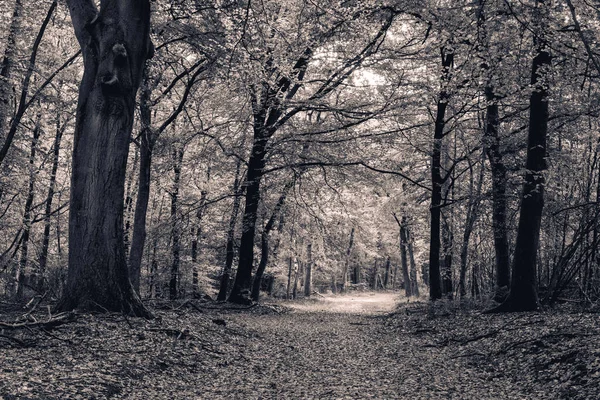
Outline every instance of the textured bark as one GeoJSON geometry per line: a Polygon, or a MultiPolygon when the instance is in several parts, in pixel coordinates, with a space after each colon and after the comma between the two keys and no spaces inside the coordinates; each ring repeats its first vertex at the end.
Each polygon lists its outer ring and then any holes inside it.
{"type": "Polygon", "coordinates": [[[450,74],[454,59],[454,54],[452,50],[442,49],[441,53],[442,63],[442,77],[441,75],[442,87],[437,104],[432,155],[431,175],[432,189],[430,211],[431,218],[430,229],[429,270],[430,300],[434,300],[442,298],[442,291],[440,267],[440,253],[441,243],[440,239],[441,219],[442,191],[442,187],[445,181],[441,169],[442,141],[445,135],[444,131],[446,122],[445,117],[447,107],[449,99],[449,95],[445,89],[445,86],[450,78],[450,74]]]}
{"type": "Polygon", "coordinates": [[[119,311],[138,316],[150,316],[129,281],[123,234],[124,193],[126,166],[133,123],[136,95],[140,82],[144,63],[151,54],[151,45],[149,37],[150,19],[150,3],[146,0],[103,0],[99,12],[92,0],[67,0],[76,36],[82,49],[84,61],[84,74],[80,87],[73,151],[69,225],[69,265],[66,289],[58,308],[64,310],[77,308],[101,311],[119,311]]]}
{"type": "Polygon", "coordinates": [[[417,275],[417,269],[414,256],[413,243],[408,225],[407,224],[405,229],[407,238],[408,246],[407,245],[408,250],[410,265],[410,269],[411,291],[412,295],[417,297],[420,295],[419,291],[417,275]]]}
{"type": "MultiPolygon", "coordinates": [[[[257,270],[253,281],[251,297],[253,301],[259,301],[260,289],[263,275],[267,266],[269,258],[269,236],[280,214],[288,194],[289,190],[293,187],[294,181],[287,183],[284,188],[267,223],[263,229],[261,236],[261,256],[257,270]]],[[[279,225],[282,230],[282,224],[279,225]]]]}
{"type": "Polygon", "coordinates": [[[394,213],[394,217],[399,227],[400,235],[400,242],[401,264],[403,278],[404,282],[405,296],[409,298],[412,294],[412,288],[410,276],[409,272],[408,257],[407,251],[408,249],[408,239],[406,225],[406,218],[404,215],[400,221],[394,213]]]}
{"type": "Polygon", "coordinates": [[[313,266],[312,253],[312,244],[309,243],[307,246],[307,259],[305,271],[305,278],[304,293],[305,297],[310,297],[312,292],[312,270],[313,266]]]}
{"type": "Polygon", "coordinates": [[[171,225],[172,245],[171,249],[172,253],[172,260],[169,285],[169,296],[172,301],[178,297],[180,269],[180,254],[181,248],[180,243],[181,233],[180,224],[178,216],[178,212],[179,206],[178,201],[180,186],[181,171],[184,152],[183,147],[173,152],[173,166],[174,176],[173,187],[170,195],[171,197],[171,225]]]}
{"type": "Polygon", "coordinates": [[[241,199],[243,193],[240,189],[240,177],[241,161],[238,160],[236,168],[236,172],[232,191],[234,195],[233,205],[228,227],[226,249],[226,260],[220,284],[220,289],[218,295],[217,300],[222,301],[226,300],[229,289],[229,282],[231,277],[231,273],[235,252],[234,244],[235,228],[238,216],[241,199]]]}
{"type": "Polygon", "coordinates": [[[45,285],[44,282],[46,270],[50,237],[51,223],[52,207],[55,191],[57,173],[59,162],[60,147],[62,139],[62,136],[67,126],[66,120],[61,127],[60,122],[60,115],[57,114],[56,125],[56,133],[53,146],[53,158],[49,185],[45,203],[44,218],[44,229],[40,254],[38,272],[39,270],[39,279],[38,290],[43,290],[45,285]]]}
{"type": "Polygon", "coordinates": [[[156,139],[151,130],[151,119],[150,98],[152,90],[150,85],[148,73],[148,65],[144,67],[143,81],[140,93],[140,115],[142,130],[140,137],[139,174],[138,172],[138,191],[134,214],[134,223],[129,256],[129,278],[136,292],[139,293],[140,287],[141,265],[146,235],[146,218],[150,193],[151,171],[151,165],[152,155],[156,139]]]}
{"type": "Polygon", "coordinates": [[[37,145],[40,134],[40,125],[41,115],[38,114],[36,125],[34,129],[30,148],[29,163],[29,181],[27,194],[22,223],[23,229],[21,240],[21,253],[20,260],[16,267],[14,275],[16,287],[16,297],[20,299],[23,294],[23,281],[25,277],[26,269],[28,261],[28,256],[29,242],[32,224],[32,220],[31,215],[33,202],[35,194],[35,184],[37,173],[35,170],[35,160],[37,149],[37,145]]]}
{"type": "Polygon", "coordinates": [[[9,116],[13,99],[13,89],[11,83],[12,73],[16,55],[16,39],[19,35],[22,15],[22,0],[16,0],[14,6],[10,25],[8,29],[8,35],[6,41],[6,45],[0,69],[0,138],[3,142],[6,136],[6,132],[9,121],[9,116]]]}
{"type": "Polygon", "coordinates": [[[551,65],[551,56],[544,39],[541,24],[545,7],[542,1],[538,1],[538,24],[534,38],[536,54],[532,62],[531,85],[534,89],[530,97],[530,108],[526,166],[525,180],[521,197],[521,205],[512,271],[509,295],[501,305],[493,311],[529,311],[538,309],[537,281],[536,280],[537,256],[544,199],[543,195],[545,182],[543,172],[546,168],[546,145],[549,113],[548,106],[548,82],[546,75],[551,65]]]}
{"type": "MultiPolygon", "coordinates": [[[[507,178],[507,169],[504,163],[499,132],[500,124],[498,99],[493,84],[495,66],[490,64],[486,58],[483,66],[488,74],[485,90],[486,104],[486,117],[483,142],[484,148],[489,162],[492,175],[492,221],[494,237],[496,284],[496,300],[503,302],[502,293],[507,293],[510,282],[510,263],[508,233],[506,220],[507,210],[507,198],[506,194],[507,178]]],[[[485,10],[486,4],[484,0],[480,0],[480,8],[478,16],[478,24],[479,40],[485,53],[489,46],[488,31],[486,25],[486,14],[485,10]]]]}
{"type": "Polygon", "coordinates": [[[254,254],[254,242],[256,227],[257,213],[260,197],[260,185],[265,165],[266,147],[268,138],[264,136],[263,129],[256,129],[253,147],[248,166],[247,176],[245,184],[246,194],[241,238],[239,252],[239,262],[236,277],[228,301],[235,303],[244,304],[251,302],[251,294],[252,274],[254,254]]]}
{"type": "Polygon", "coordinates": [[[468,248],[473,228],[478,217],[479,205],[482,187],[484,168],[482,160],[477,182],[475,184],[472,169],[472,165],[470,165],[471,178],[470,180],[469,201],[467,207],[467,213],[464,227],[463,240],[461,245],[460,262],[459,293],[461,297],[465,297],[467,292],[466,281],[468,254],[468,248]]]}
{"type": "Polygon", "coordinates": [[[508,234],[506,219],[507,207],[506,187],[507,181],[507,171],[502,158],[502,154],[500,150],[500,141],[498,133],[499,127],[499,116],[497,100],[493,92],[493,88],[489,87],[486,90],[486,98],[488,102],[486,109],[485,150],[490,164],[492,175],[492,215],[494,238],[495,259],[496,267],[496,284],[497,288],[508,287],[510,280],[510,270],[508,234]]]}

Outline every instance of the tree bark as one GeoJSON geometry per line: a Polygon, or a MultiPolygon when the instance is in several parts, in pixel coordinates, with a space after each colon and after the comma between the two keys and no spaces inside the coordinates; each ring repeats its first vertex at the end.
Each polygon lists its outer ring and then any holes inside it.
{"type": "Polygon", "coordinates": [[[260,197],[260,185],[265,165],[266,147],[269,136],[265,136],[264,129],[258,127],[254,134],[254,142],[248,166],[247,176],[245,184],[246,195],[241,238],[239,252],[239,262],[235,280],[228,301],[240,304],[249,304],[251,301],[251,294],[252,274],[254,254],[254,242],[256,227],[257,213],[260,197]]]}
{"type": "Polygon", "coordinates": [[[478,215],[478,211],[482,187],[484,169],[483,160],[482,161],[476,187],[473,181],[472,165],[469,166],[471,174],[469,201],[467,207],[467,212],[464,229],[463,240],[461,245],[460,260],[459,294],[463,299],[465,297],[467,292],[466,281],[468,254],[468,248],[471,234],[478,215]]]}
{"type": "Polygon", "coordinates": [[[532,62],[531,85],[534,89],[530,97],[530,107],[527,152],[525,180],[521,197],[521,205],[509,295],[503,303],[493,311],[529,311],[538,309],[537,283],[536,279],[537,259],[542,214],[544,203],[543,191],[545,182],[543,172],[546,168],[546,144],[549,113],[548,106],[548,71],[551,66],[551,57],[545,39],[542,25],[544,16],[541,15],[546,7],[543,1],[538,1],[536,28],[534,35],[534,44],[536,48],[536,55],[532,62]]]}
{"type": "Polygon", "coordinates": [[[307,258],[305,274],[305,280],[304,293],[305,297],[310,297],[312,292],[312,270],[313,266],[312,251],[312,245],[310,242],[307,246],[307,258]]]}
{"type": "Polygon", "coordinates": [[[56,133],[53,146],[53,158],[49,185],[45,203],[44,218],[44,229],[42,241],[42,245],[40,253],[38,270],[39,272],[38,290],[42,291],[45,287],[45,277],[50,239],[51,223],[52,205],[55,192],[56,181],[59,162],[60,147],[62,139],[62,136],[67,126],[67,121],[65,121],[61,127],[60,122],[60,115],[57,113],[56,124],[56,133]]]}
{"type": "Polygon", "coordinates": [[[350,262],[350,258],[354,242],[355,227],[352,227],[350,235],[349,243],[346,251],[342,276],[342,284],[341,291],[344,292],[347,290],[348,275],[348,271],[350,262]]]}
{"type": "Polygon", "coordinates": [[[496,271],[496,284],[497,288],[509,287],[510,279],[509,252],[508,233],[506,220],[507,200],[506,193],[507,171],[502,159],[502,154],[500,150],[500,141],[498,133],[499,125],[499,116],[497,100],[493,92],[493,88],[489,87],[486,90],[486,98],[488,102],[486,109],[485,149],[490,164],[492,175],[492,220],[493,224],[496,271]]]}
{"type": "Polygon", "coordinates": [[[441,243],[440,239],[441,219],[442,193],[442,187],[445,181],[441,169],[442,141],[445,135],[444,131],[445,127],[445,116],[450,94],[446,90],[446,86],[449,80],[454,58],[453,49],[442,48],[441,52],[442,66],[442,77],[441,75],[442,87],[437,104],[437,109],[435,123],[431,172],[432,189],[430,211],[431,216],[430,229],[429,272],[430,298],[432,301],[442,297],[442,291],[440,267],[440,253],[441,243]]]}
{"type": "MultiPolygon", "coordinates": [[[[504,301],[510,282],[510,263],[508,233],[506,220],[507,206],[506,188],[507,184],[507,169],[504,163],[499,132],[500,124],[498,98],[495,92],[493,81],[494,65],[490,65],[490,60],[484,59],[484,67],[488,74],[486,86],[484,90],[486,99],[486,117],[483,142],[484,148],[490,165],[492,177],[492,220],[494,239],[496,282],[496,301],[504,301]]],[[[478,17],[478,24],[482,48],[486,50],[490,47],[486,25],[485,0],[480,0],[480,9],[478,17]]]]}
{"type": "Polygon", "coordinates": [[[202,190],[201,195],[200,204],[196,214],[197,222],[196,229],[192,228],[192,246],[191,250],[192,266],[192,292],[194,297],[199,296],[199,287],[198,264],[198,245],[201,240],[202,236],[202,220],[204,216],[206,205],[207,194],[208,194],[206,190],[202,190]]]}
{"type": "Polygon", "coordinates": [[[241,160],[237,160],[236,172],[232,191],[234,195],[233,205],[228,227],[226,249],[226,260],[220,284],[220,288],[217,299],[219,301],[225,301],[227,297],[231,275],[231,271],[235,253],[234,242],[235,232],[235,228],[238,216],[241,197],[243,193],[240,187],[240,178],[241,160]]]}
{"type": "Polygon", "coordinates": [[[409,271],[407,252],[408,242],[408,238],[406,226],[406,218],[404,215],[401,220],[398,219],[395,213],[393,215],[399,227],[400,235],[400,243],[401,265],[403,278],[404,282],[405,296],[409,298],[412,294],[412,286],[409,271]]]}
{"type": "Polygon", "coordinates": [[[150,5],[148,0],[115,1],[103,0],[99,12],[93,0],[67,0],[76,36],[82,49],[84,61],[84,75],[80,86],[73,152],[69,225],[69,264],[67,284],[58,308],[65,311],[76,308],[100,311],[120,311],[132,315],[150,317],[129,281],[123,234],[124,190],[127,158],[134,117],[136,95],[142,75],[143,66],[152,49],[149,36],[150,20],[150,5]]]}
{"type": "Polygon", "coordinates": [[[284,188],[267,223],[263,229],[261,236],[261,256],[257,270],[253,281],[251,297],[253,301],[258,301],[260,294],[260,288],[264,272],[268,263],[269,255],[269,237],[270,233],[274,227],[276,220],[278,219],[284,204],[289,190],[293,187],[294,181],[292,180],[284,186],[284,188]]]}
{"type": "Polygon", "coordinates": [[[410,271],[411,291],[412,295],[417,297],[420,295],[419,291],[417,275],[417,269],[414,256],[413,243],[408,225],[407,223],[405,226],[405,230],[407,238],[407,245],[409,257],[410,265],[410,271]]]}
{"type": "Polygon", "coordinates": [[[10,25],[8,29],[8,35],[6,41],[6,45],[0,69],[0,138],[4,142],[7,128],[9,120],[9,116],[13,99],[13,89],[11,83],[12,72],[15,61],[16,45],[16,39],[19,35],[21,26],[22,10],[22,0],[16,0],[14,6],[10,25]]]}
{"type": "Polygon", "coordinates": [[[16,287],[15,295],[17,299],[21,299],[23,295],[23,283],[25,276],[28,259],[29,240],[31,231],[32,223],[31,213],[35,194],[35,184],[37,173],[35,170],[35,160],[37,149],[37,145],[40,134],[40,125],[41,115],[38,114],[36,125],[34,129],[30,148],[29,163],[29,181],[27,194],[22,223],[23,229],[21,240],[21,253],[20,260],[17,266],[14,274],[16,287]]]}
{"type": "Polygon", "coordinates": [[[178,217],[178,210],[179,206],[178,201],[180,186],[181,171],[184,152],[184,148],[179,148],[173,152],[173,164],[174,178],[172,191],[170,195],[171,197],[171,223],[172,245],[172,260],[169,285],[169,296],[171,300],[175,300],[178,296],[180,269],[180,250],[181,252],[180,239],[181,235],[180,224],[178,217]]]}

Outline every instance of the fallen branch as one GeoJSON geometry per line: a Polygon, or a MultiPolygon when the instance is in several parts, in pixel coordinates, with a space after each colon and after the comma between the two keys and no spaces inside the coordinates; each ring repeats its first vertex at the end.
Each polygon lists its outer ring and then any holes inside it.
{"type": "Polygon", "coordinates": [[[0,322],[0,329],[5,329],[12,330],[28,328],[40,328],[46,330],[50,330],[58,326],[71,322],[75,320],[75,313],[71,312],[64,312],[51,317],[45,321],[24,322],[18,323],[12,323],[0,322]]]}

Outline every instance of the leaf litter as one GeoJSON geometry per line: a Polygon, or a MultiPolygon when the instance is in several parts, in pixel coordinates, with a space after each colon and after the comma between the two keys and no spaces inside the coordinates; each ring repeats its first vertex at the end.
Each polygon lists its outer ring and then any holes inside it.
{"type": "Polygon", "coordinates": [[[433,308],[425,302],[407,302],[394,293],[361,294],[241,307],[206,301],[190,300],[182,303],[154,302],[155,320],[127,318],[120,314],[74,314],[60,324],[43,325],[53,317],[41,312],[28,314],[26,320],[15,311],[3,313],[1,321],[18,327],[0,329],[0,394],[6,399],[410,399],[597,399],[600,385],[600,333],[597,314],[564,310],[533,313],[481,314],[481,310],[440,302],[433,308]]]}

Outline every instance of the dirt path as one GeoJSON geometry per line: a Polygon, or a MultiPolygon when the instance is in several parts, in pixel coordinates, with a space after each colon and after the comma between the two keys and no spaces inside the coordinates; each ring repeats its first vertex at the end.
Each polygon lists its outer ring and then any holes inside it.
{"type": "Polygon", "coordinates": [[[158,319],[128,319],[119,314],[78,315],[75,321],[48,332],[32,329],[4,332],[0,339],[0,399],[228,399],[520,399],[596,399],[600,373],[600,329],[595,315],[534,313],[510,315],[482,315],[480,311],[448,312],[441,303],[434,319],[429,317],[426,303],[410,303],[397,314],[389,315],[404,298],[392,293],[358,293],[351,295],[319,298],[307,301],[285,302],[292,310],[284,313],[278,306],[262,306],[240,309],[231,305],[208,302],[154,303],[158,319]]]}
{"type": "Polygon", "coordinates": [[[213,398],[252,399],[486,399],[531,398],[505,382],[495,381],[485,374],[476,374],[463,368],[459,360],[447,360],[436,356],[437,349],[423,348],[419,339],[392,330],[385,326],[383,314],[392,311],[400,299],[398,295],[387,293],[363,294],[322,298],[318,301],[294,303],[290,305],[295,311],[286,314],[257,316],[239,314],[234,321],[257,336],[228,363],[217,372],[207,389],[213,398]],[[223,386],[237,390],[222,390],[223,386]],[[246,373],[239,374],[241,367],[246,373]]]}

